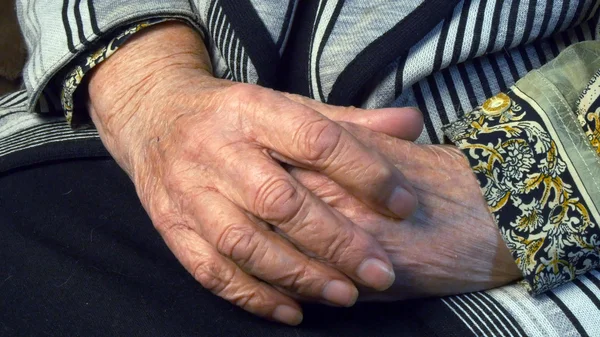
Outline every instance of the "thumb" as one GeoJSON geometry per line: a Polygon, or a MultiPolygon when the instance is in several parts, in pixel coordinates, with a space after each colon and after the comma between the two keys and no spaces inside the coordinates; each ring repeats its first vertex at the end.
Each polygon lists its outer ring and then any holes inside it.
{"type": "Polygon", "coordinates": [[[343,107],[330,105],[316,101],[306,97],[288,93],[284,94],[290,99],[313,109],[330,119],[339,122],[347,122],[357,124],[376,132],[380,132],[396,138],[413,141],[419,137],[423,129],[423,117],[421,112],[416,108],[393,108],[371,109],[363,109],[352,107],[343,107]]]}

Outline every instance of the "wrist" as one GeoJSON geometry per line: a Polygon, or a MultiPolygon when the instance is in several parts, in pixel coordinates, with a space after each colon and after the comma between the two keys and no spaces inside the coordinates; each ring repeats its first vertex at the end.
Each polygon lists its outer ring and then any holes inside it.
{"type": "Polygon", "coordinates": [[[152,125],[161,120],[162,105],[168,104],[186,83],[192,80],[212,80],[211,65],[205,47],[199,35],[190,27],[182,23],[174,21],[159,24],[149,27],[138,33],[129,40],[112,56],[100,64],[90,73],[87,90],[87,104],[88,110],[107,148],[119,163],[129,172],[131,167],[131,153],[139,152],[141,145],[152,137],[152,125]]]}

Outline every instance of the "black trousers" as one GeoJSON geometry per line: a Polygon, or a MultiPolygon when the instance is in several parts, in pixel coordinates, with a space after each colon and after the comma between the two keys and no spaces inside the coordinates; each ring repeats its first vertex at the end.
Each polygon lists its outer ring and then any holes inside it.
{"type": "Polygon", "coordinates": [[[0,336],[349,336],[464,336],[470,333],[441,301],[434,299],[407,302],[359,304],[349,309],[334,308],[318,305],[305,305],[305,322],[298,327],[288,327],[254,317],[206,291],[182,268],[158,235],[137,199],[133,186],[128,178],[110,157],[53,162],[14,170],[0,175],[0,336]]]}

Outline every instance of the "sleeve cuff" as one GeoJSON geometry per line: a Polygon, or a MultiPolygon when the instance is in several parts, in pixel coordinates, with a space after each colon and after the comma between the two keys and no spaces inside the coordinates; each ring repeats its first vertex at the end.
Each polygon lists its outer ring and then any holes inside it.
{"type": "Polygon", "coordinates": [[[82,82],[85,75],[96,66],[111,56],[116,51],[133,35],[147,27],[164,22],[177,19],[168,19],[159,18],[142,21],[131,25],[117,31],[107,39],[100,43],[98,48],[93,49],[92,52],[82,54],[71,63],[71,69],[62,81],[60,98],[62,108],[68,123],[74,128],[86,127],[91,125],[90,119],[84,108],[75,108],[76,104],[74,94],[76,90],[82,82]]]}
{"type": "Polygon", "coordinates": [[[531,294],[537,295],[572,280],[579,275],[599,266],[600,254],[600,230],[598,226],[600,203],[600,162],[597,154],[599,123],[594,124],[595,133],[579,124],[572,92],[581,92],[590,77],[590,66],[600,68],[599,60],[589,61],[600,48],[598,44],[590,48],[581,46],[569,49],[550,64],[529,74],[506,93],[500,93],[460,120],[445,127],[445,134],[463,151],[479,181],[482,191],[506,244],[523,274],[525,286],[531,294]]]}

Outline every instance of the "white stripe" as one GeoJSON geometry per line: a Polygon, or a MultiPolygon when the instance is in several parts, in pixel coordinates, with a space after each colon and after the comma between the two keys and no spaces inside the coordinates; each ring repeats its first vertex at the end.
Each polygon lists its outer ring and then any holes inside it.
{"type": "Polygon", "coordinates": [[[19,100],[23,96],[27,94],[28,93],[24,90],[22,91],[17,91],[6,95],[1,98],[0,99],[0,109],[3,109],[2,104],[10,100],[14,101],[12,102],[19,100]],[[18,96],[20,97],[18,98],[14,98],[18,96]]]}
{"type": "MultiPolygon", "coordinates": [[[[552,35],[552,34],[556,28],[559,19],[561,14],[562,5],[562,1],[560,0],[556,0],[558,1],[554,3],[554,9],[553,7],[552,15],[546,30],[544,37],[552,35]]],[[[567,1],[571,1],[569,0],[564,0],[567,1]]]]}
{"type": "Polygon", "coordinates": [[[469,98],[462,80],[456,66],[452,66],[449,70],[452,79],[455,87],[454,88],[459,98],[463,112],[470,112],[474,107],[470,106],[469,98]]]}
{"type": "Polygon", "coordinates": [[[508,322],[514,331],[518,332],[519,330],[513,323],[495,303],[486,298],[486,294],[484,293],[474,292],[476,293],[472,293],[473,297],[479,301],[488,311],[493,314],[503,327],[506,332],[511,330],[502,322],[504,321],[508,322]],[[494,308],[492,308],[485,303],[488,302],[494,308]],[[502,317],[497,316],[496,313],[499,313],[502,317]]]}
{"type": "MultiPolygon", "coordinates": [[[[492,32],[494,27],[492,27],[495,6],[497,1],[489,0],[484,9],[484,13],[480,13],[480,15],[484,15],[484,18],[481,35],[480,45],[476,55],[477,56],[483,55],[487,49],[494,39],[492,37],[492,32]]],[[[479,34],[478,32],[474,32],[474,34],[479,34]]]]}
{"type": "Polygon", "coordinates": [[[13,151],[8,152],[4,153],[0,153],[0,156],[6,156],[16,152],[21,151],[39,146],[53,143],[57,143],[72,140],[89,139],[93,139],[97,137],[71,137],[73,138],[65,139],[54,139],[42,141],[41,143],[31,144],[27,146],[23,147],[17,148],[13,151]]]}
{"type": "Polygon", "coordinates": [[[31,138],[25,141],[20,141],[14,142],[13,139],[8,138],[4,144],[0,148],[0,153],[8,152],[12,149],[27,145],[33,144],[37,144],[41,141],[52,138],[60,137],[64,139],[68,139],[72,137],[77,137],[81,136],[88,137],[98,137],[98,134],[94,132],[85,132],[75,133],[72,131],[63,131],[65,130],[55,132],[43,134],[36,138],[31,138]],[[10,142],[10,144],[6,143],[10,142]]]}
{"type": "Polygon", "coordinates": [[[463,307],[467,309],[475,317],[491,334],[486,336],[496,336],[496,335],[492,328],[487,324],[492,322],[490,318],[485,311],[482,311],[480,307],[467,297],[469,295],[460,295],[455,297],[462,303],[463,307]],[[472,303],[474,307],[480,310],[483,314],[479,314],[470,304],[465,301],[465,299],[472,303]]]}
{"type": "Polygon", "coordinates": [[[458,29],[460,18],[462,14],[462,9],[464,5],[464,1],[461,1],[455,9],[448,29],[447,38],[445,42],[444,51],[444,56],[442,64],[441,69],[443,69],[449,66],[452,60],[455,43],[458,35],[458,29]]]}
{"type": "Polygon", "coordinates": [[[513,27],[509,27],[508,24],[510,9],[513,5],[514,0],[505,0],[501,10],[499,24],[497,36],[494,47],[493,51],[497,51],[503,48],[504,44],[506,43],[507,31],[509,29],[513,29],[513,27]]]}
{"type": "Polygon", "coordinates": [[[571,323],[566,318],[555,304],[544,295],[534,298],[529,295],[521,285],[515,284],[488,291],[488,295],[495,299],[518,323],[520,327],[524,330],[527,336],[534,337],[563,337],[573,330],[571,323]],[[563,328],[558,332],[557,327],[563,328]]]}
{"type": "MultiPolygon", "coordinates": [[[[484,336],[483,330],[482,330],[466,311],[457,303],[456,302],[452,297],[450,297],[446,299],[449,300],[453,304],[455,308],[459,310],[462,314],[457,314],[462,321],[471,329],[476,336],[484,336]],[[475,327],[479,332],[480,333],[477,333],[471,328],[475,327]],[[468,320],[470,322],[467,322],[467,318],[468,320]]],[[[446,302],[444,299],[442,301],[446,302]]]]}
{"type": "Polygon", "coordinates": [[[568,308],[579,322],[586,332],[591,336],[600,336],[600,319],[599,321],[600,314],[598,309],[585,293],[576,286],[565,288],[560,287],[553,290],[552,291],[568,308]]]}
{"type": "Polygon", "coordinates": [[[477,19],[480,17],[481,13],[478,12],[479,2],[480,4],[481,0],[472,1],[467,13],[468,16],[464,31],[459,33],[463,35],[463,42],[461,52],[458,63],[464,62],[468,57],[474,40],[475,34],[479,34],[482,32],[474,32],[477,19]]]}
{"type": "Polygon", "coordinates": [[[515,28],[513,42],[511,46],[504,46],[507,48],[512,48],[521,44],[524,37],[528,14],[529,14],[528,6],[530,1],[520,1],[519,9],[517,10],[518,14],[516,18],[516,21],[512,23],[513,27],[515,28]]]}
{"type": "Polygon", "coordinates": [[[314,96],[316,100],[323,101],[326,99],[320,96],[319,89],[318,91],[319,84],[317,80],[317,75],[319,64],[317,64],[317,57],[319,48],[322,43],[324,43],[323,39],[330,20],[339,0],[331,0],[327,1],[321,0],[319,5],[319,9],[323,3],[324,7],[320,20],[316,24],[314,31],[310,53],[310,63],[312,95],[314,96]]]}
{"type": "Polygon", "coordinates": [[[433,76],[439,91],[440,92],[440,96],[443,102],[444,108],[450,122],[456,121],[458,118],[457,112],[459,109],[458,107],[454,107],[448,90],[454,90],[454,88],[451,89],[447,87],[443,76],[441,72],[436,72],[433,76]]]}
{"type": "Polygon", "coordinates": [[[536,5],[535,19],[530,36],[530,41],[522,41],[525,43],[529,43],[533,41],[537,38],[542,34],[541,30],[542,26],[542,23],[545,18],[546,14],[546,6],[548,5],[547,1],[538,1],[536,5]]]}
{"type": "Polygon", "coordinates": [[[220,50],[222,47],[222,45],[220,45],[221,35],[224,34],[224,27],[227,21],[224,16],[225,16],[223,12],[222,7],[219,7],[219,11],[217,17],[217,24],[220,18],[222,18],[220,25],[221,26],[215,27],[215,32],[218,33],[215,40],[215,44],[220,50]]]}
{"type": "Polygon", "coordinates": [[[0,142],[0,151],[4,151],[6,148],[18,146],[36,141],[40,139],[44,139],[50,137],[58,135],[62,135],[67,136],[71,135],[75,136],[80,135],[97,135],[97,131],[96,133],[95,130],[90,130],[74,131],[69,128],[54,128],[54,130],[51,128],[41,128],[37,129],[30,133],[21,134],[17,136],[13,137],[8,137],[4,139],[0,142]]]}
{"type": "Polygon", "coordinates": [[[423,100],[427,108],[427,112],[430,117],[432,123],[434,127],[436,133],[437,139],[441,141],[443,138],[443,133],[442,129],[443,123],[442,123],[436,106],[428,82],[425,80],[423,80],[416,85],[420,85],[423,98],[423,100]]]}

